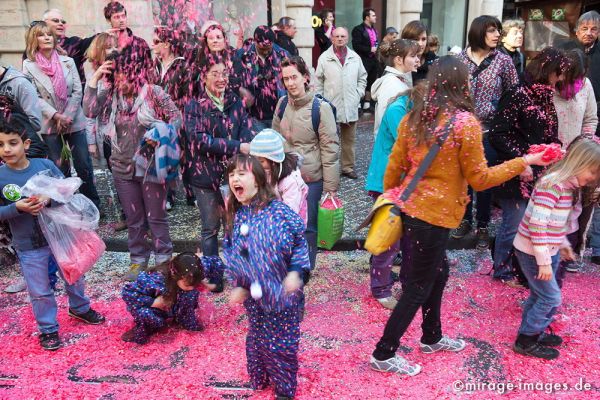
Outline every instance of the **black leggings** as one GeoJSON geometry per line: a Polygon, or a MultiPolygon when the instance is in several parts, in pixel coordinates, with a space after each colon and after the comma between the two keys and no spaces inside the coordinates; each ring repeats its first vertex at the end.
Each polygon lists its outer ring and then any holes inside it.
{"type": "Polygon", "coordinates": [[[403,214],[402,219],[406,245],[406,249],[403,253],[403,265],[410,266],[407,272],[407,281],[403,288],[402,294],[385,327],[384,333],[372,355],[379,360],[385,360],[393,357],[399,345],[400,340],[414,318],[419,308],[422,309],[423,318],[421,342],[425,344],[435,344],[442,338],[442,333],[440,312],[443,292],[449,275],[449,268],[446,256],[446,250],[450,229],[433,225],[421,220],[403,214]]]}

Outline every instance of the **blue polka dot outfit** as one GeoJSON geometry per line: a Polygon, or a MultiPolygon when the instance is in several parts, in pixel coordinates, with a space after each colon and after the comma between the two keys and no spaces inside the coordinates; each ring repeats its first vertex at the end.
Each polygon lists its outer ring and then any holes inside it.
{"type": "Polygon", "coordinates": [[[225,274],[234,287],[240,287],[250,290],[251,284],[258,282],[263,296],[259,298],[249,297],[244,303],[249,318],[249,328],[246,343],[246,352],[251,383],[254,388],[261,389],[272,383],[278,396],[294,397],[297,385],[298,360],[297,356],[300,336],[300,325],[304,302],[304,295],[302,289],[289,293],[284,292],[283,282],[288,272],[297,271],[302,278],[303,271],[310,269],[307,244],[304,237],[304,224],[301,218],[285,204],[275,199],[262,209],[251,206],[243,206],[236,213],[232,232],[225,238],[224,253],[226,266],[225,274]]]}
{"type": "Polygon", "coordinates": [[[132,314],[136,326],[142,327],[148,333],[158,330],[166,326],[166,320],[171,317],[184,329],[197,331],[202,329],[202,324],[197,318],[195,314],[195,310],[198,306],[199,291],[196,289],[189,291],[178,289],[176,300],[174,304],[169,311],[165,311],[151,307],[156,298],[166,293],[166,280],[163,274],[159,272],[141,272],[136,281],[126,284],[122,290],[122,297],[126,304],[128,311],[132,314]]]}

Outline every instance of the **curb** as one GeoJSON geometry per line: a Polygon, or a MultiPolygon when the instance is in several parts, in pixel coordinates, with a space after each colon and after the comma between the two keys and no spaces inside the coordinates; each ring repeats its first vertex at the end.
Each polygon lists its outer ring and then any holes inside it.
{"type": "MultiPolygon", "coordinates": [[[[365,239],[362,237],[357,237],[355,238],[343,238],[338,241],[331,250],[319,249],[322,251],[346,251],[363,250],[364,243],[365,239]]],[[[452,250],[475,249],[476,245],[476,236],[471,234],[460,240],[454,239],[450,239],[448,243],[447,250],[452,250]]],[[[173,240],[174,252],[179,253],[187,251],[197,252],[199,244],[198,241],[186,240],[173,240]]],[[[128,252],[127,241],[122,239],[103,238],[108,251],[115,252],[128,252]]],[[[222,245],[221,240],[218,244],[222,245]]]]}

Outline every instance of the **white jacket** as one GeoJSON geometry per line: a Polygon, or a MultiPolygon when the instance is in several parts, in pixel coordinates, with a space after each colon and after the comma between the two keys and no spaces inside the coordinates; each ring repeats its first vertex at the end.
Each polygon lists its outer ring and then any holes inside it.
{"type": "Polygon", "coordinates": [[[315,91],[322,96],[333,103],[336,108],[336,119],[338,123],[344,123],[357,121],[359,117],[358,112],[358,107],[361,99],[364,95],[367,82],[367,73],[358,54],[349,48],[343,67],[333,50],[333,46],[330,46],[319,58],[315,75],[316,77],[315,91]]]}
{"type": "Polygon", "coordinates": [[[582,136],[593,138],[598,124],[597,107],[593,88],[589,79],[585,77],[585,85],[572,99],[568,100],[564,99],[555,91],[554,96],[554,104],[556,109],[558,120],[558,136],[565,150],[575,138],[582,136]]]}
{"type": "Polygon", "coordinates": [[[389,102],[399,94],[412,87],[412,80],[407,77],[410,73],[406,74],[401,72],[393,67],[387,66],[384,71],[384,75],[376,80],[373,84],[371,90],[372,99],[377,102],[374,118],[374,134],[376,136],[384,114],[389,102]]]}

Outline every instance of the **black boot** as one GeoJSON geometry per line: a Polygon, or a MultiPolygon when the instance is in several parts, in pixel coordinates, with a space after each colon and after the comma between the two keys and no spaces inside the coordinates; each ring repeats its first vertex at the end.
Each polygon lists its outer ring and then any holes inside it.
{"type": "Polygon", "coordinates": [[[519,334],[513,348],[514,351],[520,354],[544,359],[549,360],[557,358],[560,354],[558,350],[541,345],[538,341],[540,335],[535,335],[531,336],[527,335],[519,334]]]}
{"type": "Polygon", "coordinates": [[[148,342],[150,336],[150,332],[141,325],[136,324],[133,328],[125,332],[121,337],[123,341],[127,342],[131,342],[142,345],[148,342]]]}

